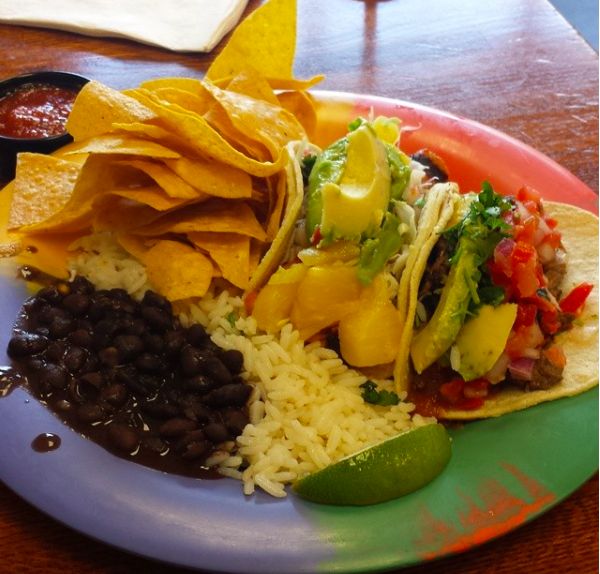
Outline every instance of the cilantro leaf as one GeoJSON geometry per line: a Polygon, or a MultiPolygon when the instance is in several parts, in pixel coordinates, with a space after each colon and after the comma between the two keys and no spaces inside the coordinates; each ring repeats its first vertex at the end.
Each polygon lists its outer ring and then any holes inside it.
{"type": "Polygon", "coordinates": [[[390,406],[398,404],[401,401],[396,393],[382,389],[383,390],[378,390],[376,385],[373,381],[369,380],[359,386],[362,390],[362,397],[365,402],[381,406],[390,406]]]}
{"type": "Polygon", "coordinates": [[[489,182],[484,181],[480,192],[470,204],[468,212],[462,221],[445,232],[447,238],[450,244],[450,251],[453,255],[450,260],[452,265],[456,262],[465,248],[477,253],[477,262],[479,266],[489,259],[500,240],[509,235],[510,225],[504,221],[503,215],[514,208],[512,202],[507,198],[495,192],[489,182]]]}

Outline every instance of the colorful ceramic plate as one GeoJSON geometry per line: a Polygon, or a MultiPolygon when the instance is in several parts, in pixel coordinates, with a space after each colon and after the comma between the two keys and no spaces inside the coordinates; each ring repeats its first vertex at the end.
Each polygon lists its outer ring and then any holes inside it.
{"type": "MultiPolygon", "coordinates": [[[[598,468],[598,389],[570,398],[564,399],[492,420],[472,423],[453,430],[453,458],[444,473],[422,490],[398,500],[365,508],[319,506],[290,497],[279,501],[261,493],[245,498],[238,483],[228,479],[204,482],[161,473],[117,458],[62,425],[52,414],[20,388],[0,400],[0,479],[40,510],[79,531],[127,551],[179,565],[210,570],[263,573],[310,572],[364,572],[403,566],[469,549],[513,529],[552,507],[579,487],[598,468]],[[37,435],[48,432],[58,434],[63,441],[59,449],[39,454],[30,444],[37,435]]],[[[539,189],[547,198],[567,201],[596,212],[596,195],[575,177],[538,152],[492,129],[459,117],[404,102],[344,94],[319,93],[319,111],[323,127],[318,138],[333,137],[344,132],[347,122],[373,108],[375,113],[399,116],[410,129],[403,134],[403,148],[410,152],[426,145],[442,156],[461,187],[477,189],[486,178],[500,191],[514,191],[525,182],[539,189]]],[[[26,294],[24,286],[11,277],[0,277],[0,313],[6,323],[0,335],[0,364],[7,361],[5,352],[11,324],[26,294]]]]}

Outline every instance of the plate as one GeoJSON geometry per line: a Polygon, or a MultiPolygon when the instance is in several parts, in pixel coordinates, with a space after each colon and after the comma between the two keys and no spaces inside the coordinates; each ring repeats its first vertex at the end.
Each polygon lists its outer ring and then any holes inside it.
{"type": "MultiPolygon", "coordinates": [[[[331,507],[307,503],[291,495],[285,500],[274,499],[263,493],[244,498],[240,484],[232,480],[202,481],[166,474],[115,457],[69,429],[19,387],[0,400],[0,480],[40,510],[80,532],[124,550],[180,566],[210,570],[257,573],[326,572],[364,572],[406,566],[472,548],[516,528],[555,505],[585,482],[598,469],[598,389],[523,411],[453,429],[453,456],[446,470],[424,489],[403,498],[370,507],[331,507]],[[62,441],[59,449],[41,454],[31,448],[33,438],[47,432],[58,434],[62,441]]],[[[547,199],[567,201],[591,211],[597,211],[597,196],[573,175],[530,147],[481,124],[433,109],[401,101],[339,93],[316,92],[321,129],[315,138],[321,142],[345,133],[347,123],[357,116],[371,113],[399,116],[403,121],[402,147],[409,153],[426,146],[445,158],[451,177],[465,189],[478,189],[482,180],[489,180],[498,192],[513,192],[525,183],[538,188],[547,199]]],[[[6,364],[5,348],[10,334],[8,326],[26,295],[25,285],[4,275],[0,279],[0,312],[7,322],[0,336],[1,362],[6,364]]]]}

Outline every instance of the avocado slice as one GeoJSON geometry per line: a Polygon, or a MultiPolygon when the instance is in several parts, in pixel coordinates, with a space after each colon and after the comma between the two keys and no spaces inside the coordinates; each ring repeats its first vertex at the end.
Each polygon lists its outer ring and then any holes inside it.
{"type": "Polygon", "coordinates": [[[442,291],[440,300],[434,313],[430,320],[423,329],[416,334],[412,341],[410,352],[415,370],[420,373],[442,356],[451,346],[455,340],[464,322],[469,306],[474,288],[476,288],[480,275],[477,263],[477,254],[467,245],[463,245],[463,250],[460,257],[452,267],[442,291]]]}
{"type": "Polygon", "coordinates": [[[306,207],[306,230],[307,238],[311,243],[315,232],[321,222],[323,208],[323,204],[321,192],[322,186],[329,182],[337,183],[340,179],[346,163],[346,155],[348,144],[348,138],[344,137],[336,141],[320,153],[317,157],[309,175],[306,193],[307,200],[306,207]]]}
{"type": "Polygon", "coordinates": [[[348,135],[348,141],[346,163],[339,182],[327,182],[321,189],[322,203],[321,234],[323,238],[334,240],[342,238],[359,240],[363,235],[369,237],[374,235],[380,227],[389,202],[391,177],[385,146],[377,137],[373,130],[367,123],[348,135]]]}
{"type": "Polygon", "coordinates": [[[391,175],[386,144],[378,138],[376,132],[369,123],[365,122],[328,148],[318,157],[311,171],[308,184],[306,229],[309,240],[314,240],[314,233],[318,227],[321,240],[326,244],[339,239],[347,239],[358,242],[365,237],[372,237],[377,233],[383,220],[390,199],[391,175]]]}

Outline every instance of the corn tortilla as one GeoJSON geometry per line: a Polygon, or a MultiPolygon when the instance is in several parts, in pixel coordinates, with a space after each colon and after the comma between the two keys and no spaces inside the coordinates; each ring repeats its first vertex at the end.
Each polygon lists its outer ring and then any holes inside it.
{"type": "Polygon", "coordinates": [[[579,394],[598,385],[598,238],[598,219],[594,214],[573,206],[551,202],[544,202],[546,212],[558,221],[558,228],[561,232],[564,245],[568,255],[567,272],[563,282],[563,292],[567,292],[573,287],[583,282],[593,283],[594,287],[587,299],[582,315],[578,317],[572,329],[560,334],[554,339],[562,348],[567,358],[567,362],[561,383],[548,389],[527,391],[514,387],[506,387],[487,399],[480,409],[465,411],[445,408],[440,415],[447,420],[468,420],[500,416],[504,414],[523,409],[545,402],[579,394]]]}

